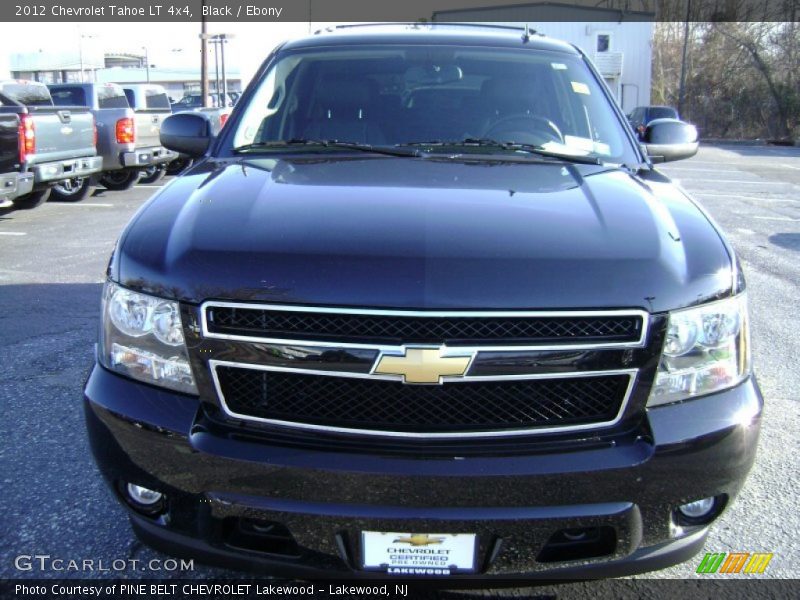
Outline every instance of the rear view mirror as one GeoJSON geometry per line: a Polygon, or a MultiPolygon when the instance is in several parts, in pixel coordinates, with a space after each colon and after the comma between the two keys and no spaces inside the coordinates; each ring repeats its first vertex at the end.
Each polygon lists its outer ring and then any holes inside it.
{"type": "Polygon", "coordinates": [[[657,163],[674,161],[692,157],[697,153],[699,145],[697,129],[692,125],[676,119],[669,119],[665,118],[652,120],[647,126],[642,136],[643,143],[652,162],[657,163]]]}
{"type": "Polygon", "coordinates": [[[430,64],[423,67],[411,67],[405,74],[405,79],[408,84],[413,86],[426,85],[437,85],[459,81],[463,79],[463,72],[461,68],[452,64],[448,64],[438,65],[430,64]]]}

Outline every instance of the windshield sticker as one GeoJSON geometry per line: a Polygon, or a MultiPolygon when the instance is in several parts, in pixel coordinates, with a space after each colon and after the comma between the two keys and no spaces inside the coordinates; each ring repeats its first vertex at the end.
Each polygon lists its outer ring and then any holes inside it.
{"type": "Polygon", "coordinates": [[[590,91],[588,85],[584,83],[572,81],[571,84],[573,91],[576,93],[587,95],[590,95],[590,91]]]}
{"type": "Polygon", "coordinates": [[[577,149],[589,153],[594,153],[600,155],[610,155],[610,146],[607,144],[591,140],[592,139],[582,137],[566,135],[564,137],[564,145],[573,149],[577,149]]]}
{"type": "Polygon", "coordinates": [[[561,63],[551,63],[551,65],[552,69],[557,70],[567,70],[567,66],[565,64],[561,63]]]}

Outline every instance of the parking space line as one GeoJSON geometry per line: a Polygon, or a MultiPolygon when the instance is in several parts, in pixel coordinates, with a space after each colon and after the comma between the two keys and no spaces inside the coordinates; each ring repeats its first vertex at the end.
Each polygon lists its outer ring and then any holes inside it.
{"type": "Polygon", "coordinates": [[[703,172],[730,173],[740,173],[743,171],[732,169],[724,169],[702,168],[694,168],[679,166],[671,166],[667,167],[663,167],[660,169],[668,173],[671,171],[703,172]]]}
{"type": "Polygon", "coordinates": [[[762,220],[784,221],[789,222],[800,222],[800,218],[782,217],[758,216],[754,216],[751,218],[762,220]]]}
{"type": "Polygon", "coordinates": [[[110,203],[83,203],[77,202],[75,203],[61,203],[60,205],[64,206],[87,207],[111,207],[114,205],[110,203]]]}
{"type": "Polygon", "coordinates": [[[688,180],[693,181],[704,181],[708,183],[712,183],[716,184],[720,183],[743,184],[775,185],[792,185],[791,183],[785,182],[778,182],[759,180],[731,180],[723,179],[703,180],[695,178],[688,178],[688,180]]]}
{"type": "Polygon", "coordinates": [[[4,231],[0,231],[0,235],[15,236],[24,236],[28,234],[25,232],[18,232],[4,231]]]}
{"type": "Polygon", "coordinates": [[[797,200],[790,198],[776,198],[764,197],[748,196],[731,193],[719,193],[713,192],[693,191],[692,194],[698,196],[723,197],[734,198],[744,200],[751,200],[767,202],[797,202],[797,200]]]}

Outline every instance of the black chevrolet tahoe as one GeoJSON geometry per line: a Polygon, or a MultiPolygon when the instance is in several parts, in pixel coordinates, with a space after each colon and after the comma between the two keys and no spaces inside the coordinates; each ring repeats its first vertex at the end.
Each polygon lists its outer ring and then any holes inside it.
{"type": "Polygon", "coordinates": [[[202,113],[181,113],[164,120],[162,145],[200,160],[144,204],[121,235],[107,272],[97,362],[85,387],[85,416],[96,461],[142,541],[168,553],[287,578],[421,578],[496,582],[612,577],[658,569],[687,560],[703,547],[709,527],[736,497],[754,460],[763,401],[751,369],[745,282],[732,248],[707,213],[653,165],[697,152],[696,129],[675,119],[650,122],[640,144],[595,68],[579,49],[526,31],[473,26],[397,25],[342,28],[283,44],[267,58],[218,136],[202,113]]]}

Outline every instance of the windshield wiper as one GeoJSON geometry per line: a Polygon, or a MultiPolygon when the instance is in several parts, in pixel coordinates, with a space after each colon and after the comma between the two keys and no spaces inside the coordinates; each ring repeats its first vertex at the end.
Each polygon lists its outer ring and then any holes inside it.
{"type": "Polygon", "coordinates": [[[315,147],[346,149],[362,152],[404,157],[416,157],[422,154],[420,150],[393,146],[374,145],[370,144],[326,139],[320,140],[297,138],[286,140],[275,140],[252,143],[236,147],[232,151],[239,153],[262,149],[301,147],[315,147]]]}
{"type": "Polygon", "coordinates": [[[514,151],[519,151],[546,158],[583,164],[603,165],[602,160],[594,156],[562,153],[549,150],[539,145],[511,142],[504,142],[483,138],[466,138],[459,141],[448,141],[436,140],[425,142],[411,142],[395,145],[401,147],[488,147],[514,151]]]}

